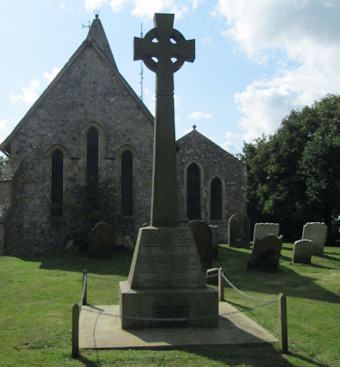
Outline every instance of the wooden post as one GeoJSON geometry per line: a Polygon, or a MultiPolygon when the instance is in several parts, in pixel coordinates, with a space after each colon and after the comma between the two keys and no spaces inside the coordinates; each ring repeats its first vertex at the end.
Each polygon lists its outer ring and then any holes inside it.
{"type": "Polygon", "coordinates": [[[219,301],[223,301],[224,299],[224,281],[222,273],[224,269],[220,268],[218,270],[218,299],[219,301]]]}
{"type": "Polygon", "coordinates": [[[79,356],[79,324],[80,308],[79,304],[74,304],[74,305],[72,309],[72,357],[75,358],[79,356]]]}
{"type": "Polygon", "coordinates": [[[83,284],[84,286],[84,281],[86,277],[85,288],[83,300],[83,305],[87,305],[87,269],[84,269],[83,272],[83,284]]]}
{"type": "Polygon", "coordinates": [[[282,353],[287,353],[288,351],[288,344],[287,323],[287,313],[286,296],[280,292],[279,297],[278,303],[279,309],[279,338],[280,348],[282,353]]]}

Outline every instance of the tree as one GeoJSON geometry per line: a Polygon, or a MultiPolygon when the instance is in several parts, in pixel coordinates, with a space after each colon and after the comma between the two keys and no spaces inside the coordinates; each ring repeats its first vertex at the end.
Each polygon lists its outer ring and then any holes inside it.
{"type": "Polygon", "coordinates": [[[340,196],[340,173],[339,169],[340,151],[339,133],[340,125],[340,96],[328,96],[311,107],[306,107],[299,111],[293,110],[282,122],[280,127],[274,135],[258,139],[253,143],[245,143],[242,158],[248,168],[248,215],[253,223],[260,221],[275,221],[280,223],[282,233],[290,240],[298,239],[301,234],[303,224],[308,221],[325,221],[331,230],[334,216],[339,213],[340,206],[338,200],[340,196]]]}
{"type": "Polygon", "coordinates": [[[314,215],[320,220],[324,220],[329,229],[329,239],[333,241],[335,234],[335,219],[340,213],[340,99],[334,96],[324,100],[318,105],[318,109],[320,121],[319,126],[311,138],[306,144],[301,159],[301,167],[305,181],[307,199],[313,210],[314,215]]]}
{"type": "Polygon", "coordinates": [[[115,202],[115,189],[110,181],[99,182],[91,181],[85,185],[74,185],[70,191],[71,200],[67,206],[66,211],[70,217],[72,223],[73,223],[70,233],[71,238],[75,239],[80,248],[85,249],[87,248],[87,238],[91,229],[99,222],[102,221],[106,222],[110,227],[113,233],[117,233],[117,227],[119,223],[115,202]]]}

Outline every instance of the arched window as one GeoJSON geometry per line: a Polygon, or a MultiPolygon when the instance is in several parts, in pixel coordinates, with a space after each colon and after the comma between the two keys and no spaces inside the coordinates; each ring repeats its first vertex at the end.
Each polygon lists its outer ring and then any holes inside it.
{"type": "Polygon", "coordinates": [[[61,216],[63,213],[63,168],[64,164],[63,159],[63,154],[61,150],[57,149],[53,153],[51,157],[51,204],[52,202],[51,214],[55,216],[61,216]]]}
{"type": "Polygon", "coordinates": [[[212,180],[210,190],[210,214],[211,220],[221,220],[222,218],[222,186],[220,178],[217,177],[212,180]]]}
{"type": "Polygon", "coordinates": [[[187,201],[187,216],[189,220],[196,219],[201,219],[201,198],[200,169],[195,163],[191,163],[187,169],[187,193],[186,197],[187,201]]]}
{"type": "Polygon", "coordinates": [[[121,214],[125,216],[129,216],[133,215],[133,156],[130,150],[125,150],[121,156],[121,214]]]}
{"type": "Polygon", "coordinates": [[[98,145],[98,132],[96,128],[92,127],[88,130],[87,135],[87,183],[92,183],[96,185],[98,182],[98,150],[99,152],[98,145]]]}

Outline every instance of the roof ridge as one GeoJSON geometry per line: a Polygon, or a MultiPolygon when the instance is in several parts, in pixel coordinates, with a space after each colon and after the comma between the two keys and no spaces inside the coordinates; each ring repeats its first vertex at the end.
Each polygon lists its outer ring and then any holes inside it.
{"type": "Polygon", "coordinates": [[[89,41],[95,41],[99,48],[113,66],[117,69],[117,66],[113,56],[112,50],[111,49],[107,38],[103,27],[98,15],[96,15],[94,20],[93,20],[88,33],[86,40],[89,41]]]}

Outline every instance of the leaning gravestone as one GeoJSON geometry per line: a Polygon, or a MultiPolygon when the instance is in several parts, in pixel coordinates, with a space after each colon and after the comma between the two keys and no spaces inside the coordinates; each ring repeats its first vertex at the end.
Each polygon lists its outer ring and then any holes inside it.
{"type": "Polygon", "coordinates": [[[277,223],[256,223],[254,228],[253,239],[253,243],[254,245],[257,240],[261,240],[264,238],[268,236],[273,236],[278,237],[279,235],[279,224],[277,223]]]}
{"type": "Polygon", "coordinates": [[[294,242],[293,253],[293,263],[300,263],[309,264],[311,263],[311,259],[314,243],[310,240],[303,239],[294,242]]]}
{"type": "Polygon", "coordinates": [[[229,218],[228,225],[228,242],[231,247],[249,248],[249,238],[250,226],[247,217],[239,213],[235,213],[229,218]]]}
{"type": "Polygon", "coordinates": [[[143,60],[147,67],[156,73],[156,107],[154,129],[154,146],[150,227],[140,228],[127,281],[120,282],[120,306],[122,329],[153,327],[188,326],[218,327],[218,299],[216,290],[207,287],[192,230],[188,227],[179,227],[178,214],[177,190],[176,153],[174,115],[174,94],[173,73],[180,69],[185,61],[193,61],[195,57],[194,40],[186,41],[181,33],[173,28],[174,14],[155,14],[154,21],[155,27],[146,34],[144,38],[134,38],[134,60],[143,60]]]}
{"type": "Polygon", "coordinates": [[[278,237],[269,235],[262,239],[258,239],[254,244],[252,253],[251,258],[248,262],[248,268],[252,269],[253,268],[264,271],[276,271],[278,267],[279,261],[282,245],[283,240],[283,236],[278,237]]]}
{"type": "Polygon", "coordinates": [[[208,225],[204,222],[199,220],[189,221],[188,225],[192,230],[197,247],[201,263],[203,268],[210,268],[212,265],[212,237],[211,230],[208,225]]]}
{"type": "Polygon", "coordinates": [[[308,239],[312,241],[314,245],[313,244],[313,248],[312,255],[320,255],[323,253],[323,249],[327,238],[327,226],[325,223],[319,222],[309,222],[305,224],[303,228],[302,239],[308,239]]]}
{"type": "Polygon", "coordinates": [[[113,250],[115,246],[114,237],[111,228],[104,222],[98,222],[93,228],[89,234],[88,243],[88,252],[89,256],[94,257],[105,257],[110,255],[113,250]]]}
{"type": "Polygon", "coordinates": [[[209,227],[211,231],[212,252],[212,256],[215,261],[218,257],[218,246],[220,242],[220,231],[218,225],[209,225],[209,227]]]}

